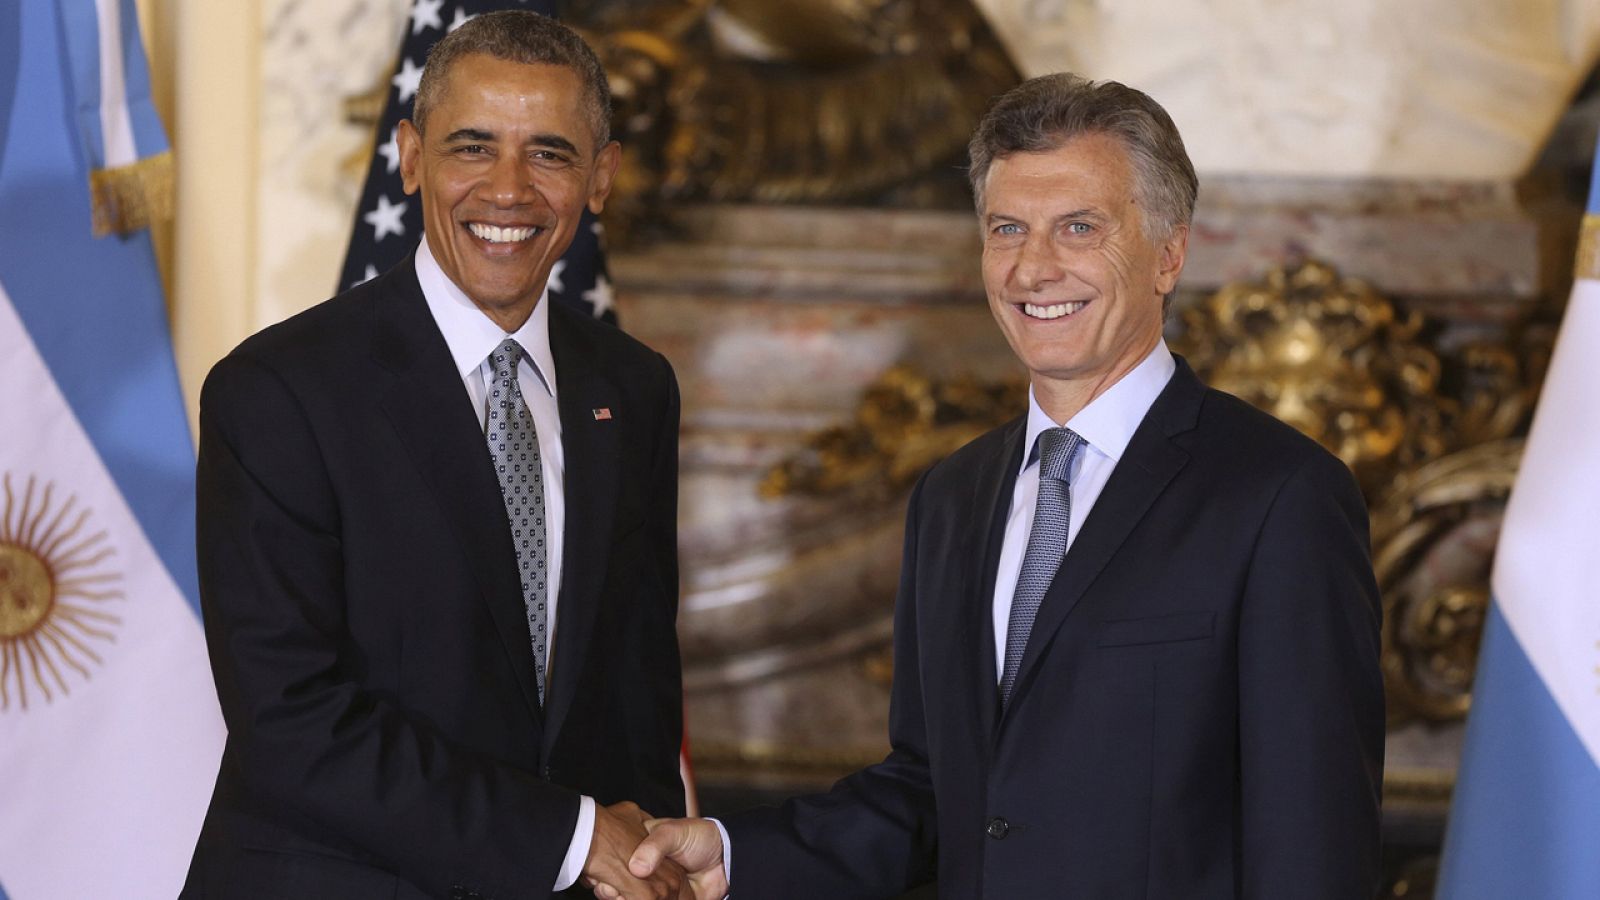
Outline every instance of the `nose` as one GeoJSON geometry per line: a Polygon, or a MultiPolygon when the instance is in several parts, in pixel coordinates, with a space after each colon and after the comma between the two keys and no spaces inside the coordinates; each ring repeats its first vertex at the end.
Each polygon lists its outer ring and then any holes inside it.
{"type": "Polygon", "coordinates": [[[534,184],[535,170],[532,163],[520,154],[509,153],[498,156],[480,186],[480,198],[497,208],[506,209],[530,203],[536,195],[534,184]]]}
{"type": "Polygon", "coordinates": [[[1060,280],[1063,274],[1063,269],[1048,236],[1032,233],[1027,236],[1018,250],[1012,275],[1015,286],[1023,291],[1035,292],[1060,280]]]}

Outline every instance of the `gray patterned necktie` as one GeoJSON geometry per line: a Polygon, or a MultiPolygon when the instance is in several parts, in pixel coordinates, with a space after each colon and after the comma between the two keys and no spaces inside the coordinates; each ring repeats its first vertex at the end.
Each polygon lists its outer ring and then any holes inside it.
{"type": "Polygon", "coordinates": [[[1039,488],[1035,512],[1009,615],[1004,665],[1000,685],[1002,708],[1008,705],[1014,684],[1038,609],[1065,556],[1068,540],[1070,516],[1070,468],[1073,457],[1083,442],[1081,436],[1063,426],[1042,431],[1038,439],[1040,462],[1039,488]]]}
{"type": "Polygon", "coordinates": [[[513,338],[507,338],[488,358],[495,375],[489,398],[486,436],[502,492],[518,562],[520,580],[532,645],[539,700],[544,702],[548,641],[546,532],[542,469],[536,429],[515,373],[525,351],[513,338]]]}

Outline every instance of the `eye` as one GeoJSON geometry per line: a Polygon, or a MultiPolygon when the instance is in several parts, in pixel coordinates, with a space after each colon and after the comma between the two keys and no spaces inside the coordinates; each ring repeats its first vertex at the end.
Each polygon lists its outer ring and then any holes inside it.
{"type": "Polygon", "coordinates": [[[1070,234],[1079,235],[1089,234],[1093,230],[1093,226],[1086,222],[1079,221],[1066,224],[1066,229],[1070,234]]]}
{"type": "Polygon", "coordinates": [[[550,149],[538,149],[533,151],[530,155],[534,161],[548,165],[567,165],[570,161],[567,155],[559,151],[550,149]]]}
{"type": "Polygon", "coordinates": [[[1015,223],[1001,223],[993,229],[993,233],[997,235],[1018,235],[1022,234],[1022,227],[1015,223]]]}
{"type": "Polygon", "coordinates": [[[457,154],[469,156],[488,154],[489,150],[485,145],[479,144],[469,144],[467,145],[459,145],[454,149],[457,154]]]}

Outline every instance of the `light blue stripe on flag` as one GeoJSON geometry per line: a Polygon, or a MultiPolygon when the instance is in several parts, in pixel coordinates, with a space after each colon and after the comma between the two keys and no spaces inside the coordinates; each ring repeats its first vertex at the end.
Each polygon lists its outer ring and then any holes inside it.
{"type": "Polygon", "coordinates": [[[163,151],[169,146],[151,98],[149,77],[139,30],[135,0],[59,0],[54,4],[59,21],[60,49],[70,79],[72,107],[89,169],[123,165],[163,151]],[[103,95],[101,16],[114,16],[116,49],[123,61],[116,78],[123,86],[122,102],[134,138],[133,158],[108,158],[101,106],[113,100],[103,95]]]}
{"type": "Polygon", "coordinates": [[[168,149],[167,136],[155,109],[137,14],[137,0],[118,0],[120,37],[124,64],[125,93],[135,137],[138,157],[143,158],[168,149]]]}
{"type": "Polygon", "coordinates": [[[1509,898],[1540,898],[1544,900],[1592,900],[1600,895],[1600,772],[1538,675],[1496,605],[1491,608],[1480,652],[1473,703],[1461,768],[1464,775],[1455,792],[1438,896],[1442,900],[1505,900],[1509,898]]]}
{"type": "Polygon", "coordinates": [[[11,107],[0,164],[0,276],[28,332],[150,540],[193,608],[198,609],[193,523],[193,450],[173,356],[160,282],[148,233],[96,239],[90,234],[91,216],[87,158],[69,122],[75,121],[53,1],[25,0],[21,4],[19,58],[14,82],[0,85],[0,95],[10,95],[11,107]]]}

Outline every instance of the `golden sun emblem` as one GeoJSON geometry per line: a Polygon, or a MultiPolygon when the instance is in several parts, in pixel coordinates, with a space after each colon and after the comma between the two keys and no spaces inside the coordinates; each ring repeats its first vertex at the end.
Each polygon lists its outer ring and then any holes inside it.
{"type": "Polygon", "coordinates": [[[0,510],[0,711],[9,711],[14,703],[26,712],[31,690],[53,703],[56,693],[69,694],[66,668],[86,679],[90,677],[89,665],[103,662],[91,644],[114,641],[113,629],[122,619],[95,607],[124,598],[116,586],[122,576],[105,570],[106,561],[115,553],[104,531],[86,533],[92,511],[78,508],[75,495],[57,504],[53,484],[47,483],[40,492],[32,475],[19,496],[8,473],[3,476],[4,505],[0,510]]]}

